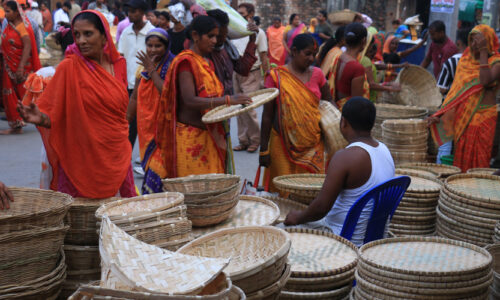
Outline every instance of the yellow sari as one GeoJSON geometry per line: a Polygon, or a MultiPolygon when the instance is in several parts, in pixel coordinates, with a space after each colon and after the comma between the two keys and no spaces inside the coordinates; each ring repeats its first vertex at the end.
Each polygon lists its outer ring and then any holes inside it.
{"type": "Polygon", "coordinates": [[[278,111],[279,127],[279,133],[274,129],[272,129],[269,145],[271,161],[271,165],[266,171],[265,178],[270,178],[271,182],[270,191],[277,191],[272,183],[272,179],[277,176],[301,173],[324,173],[325,169],[324,156],[324,146],[321,138],[319,106],[319,98],[315,95],[296,77],[284,67],[279,67],[271,70],[270,75],[275,85],[279,88],[280,92],[279,96],[276,100],[276,106],[278,111]]]}

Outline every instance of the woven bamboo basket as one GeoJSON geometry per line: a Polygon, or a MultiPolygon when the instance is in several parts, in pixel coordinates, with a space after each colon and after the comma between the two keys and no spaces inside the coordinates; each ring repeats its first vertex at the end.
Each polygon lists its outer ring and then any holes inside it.
{"type": "Polygon", "coordinates": [[[73,201],[72,197],[66,194],[46,190],[27,188],[9,187],[15,200],[10,205],[10,209],[0,211],[0,234],[3,234],[32,228],[34,226],[46,227],[57,226],[62,223],[64,217],[73,201]]]}
{"type": "Polygon", "coordinates": [[[285,175],[276,177],[273,180],[274,185],[282,192],[289,193],[299,196],[306,197],[316,197],[323,185],[324,180],[326,176],[325,174],[293,174],[289,175],[285,175]]]}
{"type": "Polygon", "coordinates": [[[231,258],[230,264],[225,270],[235,285],[241,288],[247,295],[262,289],[270,285],[279,280],[283,273],[290,248],[291,243],[289,235],[284,231],[277,228],[261,226],[262,227],[252,226],[248,227],[244,227],[224,229],[208,234],[189,243],[182,247],[176,252],[189,255],[219,258],[231,258]]]}
{"type": "Polygon", "coordinates": [[[245,300],[246,296],[243,291],[236,286],[232,284],[230,280],[228,279],[226,288],[217,293],[191,296],[189,295],[172,295],[148,293],[127,291],[103,288],[95,284],[93,285],[85,285],[80,287],[68,300],[87,300],[91,299],[100,300],[195,300],[199,299],[212,300],[245,300]]]}
{"type": "Polygon", "coordinates": [[[492,255],[493,259],[493,263],[492,267],[493,273],[493,282],[491,286],[492,293],[500,294],[500,244],[490,244],[485,247],[486,250],[492,255]]]}
{"type": "Polygon", "coordinates": [[[87,283],[93,281],[100,280],[101,273],[101,269],[99,268],[97,269],[79,270],[67,271],[67,280],[72,281],[84,283],[87,283]]]}
{"type": "Polygon", "coordinates": [[[264,196],[264,198],[268,199],[275,203],[279,208],[280,212],[280,216],[277,222],[280,223],[284,222],[286,216],[290,211],[295,210],[301,211],[307,209],[307,205],[301,203],[296,201],[275,196],[264,196]]]}
{"type": "Polygon", "coordinates": [[[377,112],[377,116],[383,119],[401,119],[422,118],[427,115],[428,111],[426,108],[417,106],[397,105],[393,104],[375,104],[377,112]]]}
{"type": "Polygon", "coordinates": [[[467,170],[466,174],[467,173],[479,174],[490,175],[494,175],[492,174],[496,172],[500,169],[488,168],[474,168],[467,170]]]}
{"type": "Polygon", "coordinates": [[[17,284],[20,282],[30,281],[51,272],[56,266],[60,256],[60,250],[63,244],[64,236],[69,226],[61,225],[57,227],[41,228],[37,228],[9,233],[0,235],[0,250],[2,254],[0,258],[0,266],[4,266],[0,270],[0,286],[12,284],[17,284]]]}
{"type": "Polygon", "coordinates": [[[170,219],[144,224],[136,225],[129,227],[119,227],[132,236],[145,243],[155,245],[167,242],[178,240],[190,234],[192,227],[191,221],[186,218],[178,218],[174,219],[170,219]]]}
{"type": "Polygon", "coordinates": [[[418,132],[427,131],[427,124],[424,120],[418,119],[397,119],[393,120],[388,120],[384,121],[383,126],[386,129],[394,131],[413,132],[418,132]]]}
{"type": "Polygon", "coordinates": [[[401,136],[393,137],[390,133],[386,132],[385,131],[385,135],[383,131],[382,136],[382,138],[384,142],[389,144],[410,145],[427,143],[428,141],[428,135],[414,136],[415,135],[404,137],[403,139],[401,136]]]}
{"type": "Polygon", "coordinates": [[[431,109],[435,109],[441,105],[442,101],[442,96],[437,87],[436,81],[433,75],[422,67],[415,65],[410,65],[399,72],[398,76],[396,80],[401,86],[401,91],[396,96],[400,104],[409,105],[415,105],[431,109]]]}
{"type": "Polygon", "coordinates": [[[352,283],[354,279],[354,275],[355,267],[353,269],[347,272],[336,275],[323,277],[313,278],[289,278],[286,284],[285,289],[286,291],[305,292],[320,292],[338,289],[344,286],[352,283]]]}
{"type": "Polygon", "coordinates": [[[431,177],[437,179],[438,175],[437,173],[428,170],[416,169],[408,168],[404,167],[396,166],[396,172],[413,172],[416,174],[424,176],[431,177]]]}
{"type": "Polygon", "coordinates": [[[212,203],[223,202],[228,200],[232,198],[235,193],[239,192],[239,182],[231,186],[221,189],[206,192],[192,193],[184,193],[185,200],[184,198],[186,204],[195,204],[212,203]]]}
{"type": "Polygon", "coordinates": [[[101,219],[104,214],[108,215],[111,220],[124,219],[134,217],[143,216],[147,214],[152,214],[166,210],[176,206],[183,205],[184,197],[181,193],[173,192],[166,192],[164,193],[150,194],[136,197],[123,199],[115,201],[102,205],[95,213],[97,219],[101,219]]]}
{"type": "Polygon", "coordinates": [[[465,204],[448,197],[445,191],[443,191],[440,196],[439,201],[441,203],[447,207],[453,209],[455,213],[460,214],[465,214],[471,217],[478,217],[492,219],[496,218],[497,216],[496,212],[489,212],[489,210],[479,210],[480,207],[477,207],[470,205],[465,204]]]}
{"type": "Polygon", "coordinates": [[[207,216],[216,215],[230,210],[237,205],[238,201],[238,191],[236,191],[235,197],[231,196],[229,200],[223,202],[219,202],[206,204],[189,204],[187,207],[187,212],[189,216],[207,216]]]}
{"type": "Polygon", "coordinates": [[[230,187],[240,182],[240,177],[236,175],[222,174],[207,174],[203,175],[195,175],[170,179],[163,179],[163,186],[165,191],[178,192],[185,194],[188,193],[200,193],[213,191],[222,189],[230,187]]]}
{"type": "Polygon", "coordinates": [[[121,289],[132,291],[151,292],[183,295],[200,293],[206,286],[216,278],[229,263],[228,259],[219,259],[190,256],[168,251],[142,242],[129,235],[110,221],[108,217],[104,215],[101,227],[100,238],[100,251],[102,266],[101,284],[102,288],[121,289]],[[173,268],[177,272],[170,272],[173,268]]]}
{"type": "Polygon", "coordinates": [[[445,188],[449,195],[451,194],[460,199],[467,199],[474,203],[478,203],[496,210],[500,210],[500,179],[498,176],[477,174],[458,174],[447,178],[445,182],[445,188]]]}
{"type": "Polygon", "coordinates": [[[98,236],[96,232],[98,228],[96,222],[98,221],[95,215],[96,210],[103,204],[105,204],[109,202],[118,200],[120,198],[114,197],[110,198],[100,199],[75,198],[68,211],[64,219],[65,223],[69,225],[70,227],[66,236],[65,241],[66,244],[75,245],[97,245],[98,241],[98,236]]]}
{"type": "Polygon", "coordinates": [[[356,15],[356,12],[350,10],[348,9],[344,9],[346,10],[335,11],[328,14],[328,20],[333,24],[348,24],[353,22],[356,15]]]}
{"type": "Polygon", "coordinates": [[[277,281],[261,290],[251,293],[247,294],[247,300],[274,300],[279,299],[279,296],[282,290],[290,276],[291,272],[291,267],[287,264],[284,269],[281,276],[277,281]]]}
{"type": "Polygon", "coordinates": [[[339,110],[332,104],[330,102],[321,100],[318,108],[321,116],[320,123],[321,128],[328,160],[330,158],[338,151],[346,147],[348,143],[343,136],[340,131],[340,124],[341,114],[339,110]]]}
{"type": "Polygon", "coordinates": [[[339,289],[331,291],[317,292],[302,292],[282,291],[279,299],[291,300],[294,299],[346,299],[351,291],[353,285],[347,285],[339,289]]]}
{"type": "Polygon", "coordinates": [[[394,144],[384,142],[391,152],[411,152],[426,153],[427,151],[427,143],[421,144],[408,145],[394,144]]]}
{"type": "Polygon", "coordinates": [[[304,229],[298,228],[287,228],[286,231],[290,233],[292,244],[288,258],[292,268],[292,278],[313,278],[322,277],[340,274],[350,271],[356,266],[358,258],[357,249],[351,242],[339,236],[329,233],[317,230],[304,229]],[[317,254],[322,252],[322,256],[317,254]]]}
{"type": "MultiPolygon", "coordinates": [[[[149,213],[134,217],[123,218],[117,219],[113,219],[113,223],[121,227],[129,227],[138,226],[151,223],[158,222],[175,219],[184,218],[187,216],[187,209],[186,205],[179,205],[157,212],[149,213]]],[[[100,226],[100,220],[96,225],[100,226]]]]}
{"type": "Polygon", "coordinates": [[[220,229],[237,227],[248,226],[266,226],[275,224],[280,215],[280,211],[277,205],[271,201],[261,197],[241,195],[235,209],[229,218],[222,223],[215,226],[202,228],[193,228],[193,235],[197,237],[216,231],[220,229]]]}
{"type": "Polygon", "coordinates": [[[0,299],[25,299],[29,300],[50,299],[56,299],[61,289],[62,284],[66,277],[66,269],[64,253],[61,248],[59,251],[59,258],[55,268],[48,273],[29,281],[21,282],[17,282],[14,284],[0,287],[0,299]]]}
{"type": "Polygon", "coordinates": [[[439,174],[438,175],[438,176],[444,178],[461,173],[461,171],[458,167],[440,164],[430,163],[417,163],[413,162],[411,163],[407,163],[399,165],[398,167],[426,170],[439,174]]]}
{"type": "Polygon", "coordinates": [[[236,205],[231,207],[228,210],[212,215],[199,216],[195,215],[188,215],[189,219],[192,223],[194,227],[208,227],[217,225],[229,219],[231,215],[234,211],[236,207],[236,205]]]}
{"type": "Polygon", "coordinates": [[[427,159],[427,152],[400,152],[392,151],[391,154],[393,158],[395,163],[397,164],[409,162],[416,162],[414,161],[421,162],[425,162],[427,159]]]}
{"type": "Polygon", "coordinates": [[[68,245],[64,245],[64,250],[66,258],[66,263],[68,267],[68,270],[77,270],[96,269],[100,269],[100,262],[99,251],[98,246],[86,246],[68,245]]]}

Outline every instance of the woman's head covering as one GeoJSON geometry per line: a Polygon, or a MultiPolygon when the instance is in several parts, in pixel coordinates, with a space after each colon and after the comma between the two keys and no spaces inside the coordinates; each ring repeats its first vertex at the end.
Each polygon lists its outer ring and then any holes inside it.
{"type": "MultiPolygon", "coordinates": [[[[99,17],[99,21],[100,20],[104,29],[107,41],[104,47],[104,52],[108,57],[111,63],[115,64],[118,60],[124,59],[119,53],[114,45],[112,37],[110,33],[109,25],[106,19],[100,12],[93,10],[84,10],[75,15],[73,19],[72,24],[73,38],[76,40],[74,36],[74,20],[81,14],[86,13],[90,13],[94,14],[99,17]]],[[[94,70],[94,66],[92,62],[81,54],[80,50],[76,44],[77,43],[72,43],[67,49],[65,53],[66,55],[73,54],[77,55],[86,62],[87,66],[92,70],[94,70]]]]}
{"type": "Polygon", "coordinates": [[[154,28],[147,33],[146,40],[150,37],[153,36],[155,36],[168,43],[169,46],[168,51],[170,48],[170,42],[168,32],[161,28],[154,28]]]}
{"type": "MultiPolygon", "coordinates": [[[[168,33],[164,29],[158,28],[154,28],[147,33],[146,40],[147,41],[149,37],[155,36],[168,43],[168,48],[167,48],[164,56],[161,61],[162,67],[161,65],[160,77],[165,80],[166,73],[171,62],[175,56],[170,52],[170,48],[171,44],[170,42],[168,33]]],[[[148,73],[146,72],[141,72],[141,76],[147,80],[151,79],[150,78],[148,73]]]]}
{"type": "Polygon", "coordinates": [[[383,51],[384,54],[388,54],[392,53],[390,51],[390,46],[391,42],[397,37],[394,35],[390,35],[392,36],[389,36],[386,40],[384,44],[383,51]]]}
{"type": "Polygon", "coordinates": [[[471,45],[471,38],[474,33],[479,33],[483,34],[483,35],[487,41],[488,54],[492,55],[498,53],[499,45],[499,40],[495,33],[495,32],[490,26],[483,24],[479,25],[478,25],[473,28],[469,35],[469,45],[471,45]]]}
{"type": "Polygon", "coordinates": [[[373,35],[372,32],[368,31],[366,42],[365,46],[362,52],[361,53],[360,60],[365,56],[371,43],[373,39],[373,35]]]}

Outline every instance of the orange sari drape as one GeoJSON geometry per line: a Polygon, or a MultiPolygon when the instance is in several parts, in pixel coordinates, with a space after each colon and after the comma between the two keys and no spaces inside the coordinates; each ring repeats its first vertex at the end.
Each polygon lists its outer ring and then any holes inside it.
{"type": "Polygon", "coordinates": [[[183,50],[172,62],[166,77],[156,116],[157,131],[155,140],[157,147],[152,155],[149,166],[160,178],[172,178],[190,175],[186,173],[197,174],[220,172],[225,172],[227,165],[228,144],[226,140],[226,132],[223,122],[207,125],[205,130],[182,124],[177,122],[178,80],[179,66],[184,62],[189,62],[195,80],[196,94],[201,97],[206,98],[222,97],[224,90],[223,86],[206,60],[191,50],[183,50]],[[199,155],[202,148],[207,155],[199,155]]]}
{"type": "MultiPolygon", "coordinates": [[[[433,115],[440,118],[441,122],[431,126],[431,133],[436,142],[440,145],[452,140],[455,144],[455,150],[454,165],[459,167],[466,172],[469,168],[484,167],[489,167],[492,146],[497,118],[494,106],[486,106],[481,104],[486,88],[479,83],[480,65],[468,47],[459,62],[452,86],[440,110],[433,115]]],[[[490,55],[487,63],[491,66],[500,62],[500,54],[498,53],[499,43],[494,31],[488,25],[477,25],[470,33],[481,32],[486,38],[490,55]]],[[[489,88],[498,89],[499,84],[497,79],[489,88]]]]}
{"type": "Polygon", "coordinates": [[[269,169],[271,182],[273,177],[283,175],[294,173],[324,173],[325,168],[324,155],[324,145],[321,139],[319,104],[319,98],[313,93],[296,77],[284,67],[279,67],[271,70],[270,75],[275,84],[280,90],[279,96],[276,100],[276,105],[279,122],[279,132],[273,130],[270,141],[271,165],[269,169]],[[279,136],[279,143],[276,142],[279,136]]]}
{"type": "Polygon", "coordinates": [[[285,64],[286,52],[283,43],[283,36],[285,29],[284,25],[278,28],[271,26],[267,30],[268,43],[269,47],[269,55],[270,63],[274,63],[280,66],[285,64]]]}

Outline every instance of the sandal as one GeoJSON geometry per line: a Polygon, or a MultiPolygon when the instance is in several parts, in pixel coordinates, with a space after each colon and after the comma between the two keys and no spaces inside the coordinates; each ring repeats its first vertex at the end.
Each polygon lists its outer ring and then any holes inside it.
{"type": "Polygon", "coordinates": [[[233,148],[233,151],[243,151],[247,150],[248,146],[240,144],[240,145],[237,146],[233,148]]]}
{"type": "Polygon", "coordinates": [[[252,153],[256,152],[259,148],[259,145],[252,145],[247,148],[247,152],[252,153]]]}

